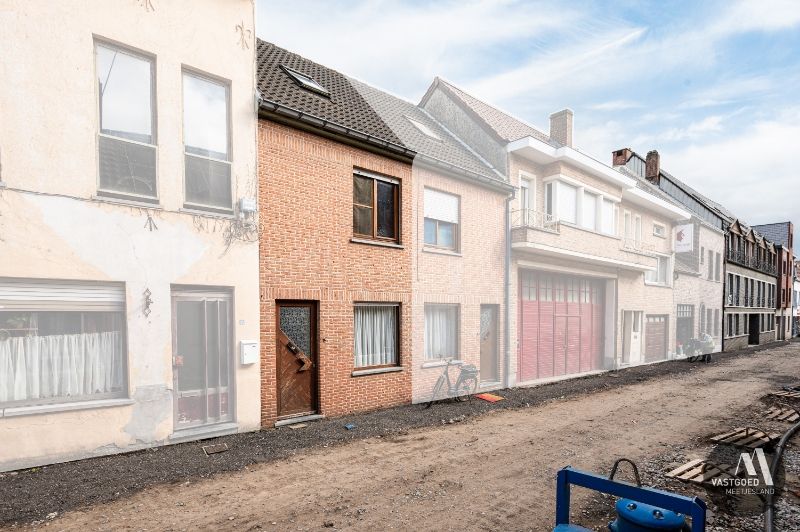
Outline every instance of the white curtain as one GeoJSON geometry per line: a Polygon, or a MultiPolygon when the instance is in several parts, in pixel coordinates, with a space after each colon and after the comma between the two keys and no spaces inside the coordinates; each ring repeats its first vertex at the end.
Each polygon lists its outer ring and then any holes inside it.
{"type": "Polygon", "coordinates": [[[124,376],[122,336],[120,331],[80,334],[16,337],[0,340],[0,402],[87,396],[121,390],[124,376]]]}
{"type": "Polygon", "coordinates": [[[355,306],[354,339],[355,367],[366,367],[397,364],[397,306],[355,306]]]}
{"type": "Polygon", "coordinates": [[[453,357],[458,359],[457,324],[457,306],[432,305],[425,308],[425,359],[435,359],[453,357]]]}

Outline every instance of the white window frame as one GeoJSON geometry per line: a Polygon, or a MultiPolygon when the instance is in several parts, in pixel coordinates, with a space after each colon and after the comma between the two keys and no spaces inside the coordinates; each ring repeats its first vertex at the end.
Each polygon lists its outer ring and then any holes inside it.
{"type": "Polygon", "coordinates": [[[644,278],[645,285],[653,286],[670,287],[672,283],[672,273],[673,263],[671,255],[655,254],[654,255],[657,260],[655,274],[657,280],[660,276],[662,261],[666,261],[666,270],[664,276],[664,283],[657,281],[652,281],[647,279],[649,271],[645,273],[644,278]]]}
{"type": "Polygon", "coordinates": [[[233,155],[232,98],[231,81],[202,71],[183,64],[181,71],[181,88],[182,92],[181,103],[181,130],[183,150],[183,189],[184,207],[193,210],[207,211],[222,214],[232,214],[236,200],[234,186],[233,155]],[[220,85],[225,89],[226,107],[227,147],[227,159],[223,160],[215,157],[191,153],[186,150],[185,135],[185,92],[184,79],[185,75],[213,84],[220,85]],[[187,175],[186,160],[187,156],[227,165],[229,170],[229,184],[231,203],[230,207],[215,205],[209,205],[189,201],[187,195],[187,175]]]}
{"type": "Polygon", "coordinates": [[[460,252],[462,216],[462,199],[460,195],[430,187],[424,187],[423,192],[423,246],[429,248],[447,250],[457,253],[460,252]],[[425,206],[425,196],[427,191],[438,194],[449,196],[455,199],[457,212],[456,218],[457,222],[452,222],[432,217],[425,216],[426,211],[425,206]],[[453,246],[445,246],[438,243],[438,223],[445,223],[453,225],[453,246]],[[437,222],[437,243],[428,243],[425,239],[425,223],[429,220],[437,222]]]}
{"type": "Polygon", "coordinates": [[[427,339],[429,332],[426,325],[423,338],[423,358],[425,362],[436,362],[451,358],[455,360],[461,360],[461,340],[460,336],[461,330],[461,306],[458,304],[442,303],[429,302],[424,304],[424,319],[427,323],[427,310],[435,308],[443,308],[454,309],[455,318],[455,353],[441,356],[429,356],[427,347],[428,341],[427,339]]]}
{"type": "Polygon", "coordinates": [[[658,222],[653,222],[653,236],[660,238],[666,238],[666,225],[658,222]]]}
{"type": "Polygon", "coordinates": [[[159,173],[158,128],[157,73],[156,56],[145,51],[96,36],[93,41],[93,61],[92,68],[95,91],[96,129],[97,133],[95,151],[97,155],[96,168],[96,188],[98,195],[157,204],[159,203],[159,173]],[[147,61],[150,65],[150,100],[151,122],[151,143],[137,141],[105,133],[102,133],[101,108],[101,103],[98,85],[97,54],[98,46],[115,50],[140,60],[147,61]],[[101,188],[100,137],[122,142],[152,148],[155,153],[154,188],[156,193],[152,196],[101,188]]]}

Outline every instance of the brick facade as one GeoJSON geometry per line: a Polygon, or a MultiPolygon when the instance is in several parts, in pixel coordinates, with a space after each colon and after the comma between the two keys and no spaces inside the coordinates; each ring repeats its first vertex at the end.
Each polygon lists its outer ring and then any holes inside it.
{"type": "Polygon", "coordinates": [[[319,414],[333,416],[408,403],[411,398],[411,319],[412,251],[415,235],[412,222],[413,183],[410,165],[266,120],[260,120],[258,129],[260,236],[262,408],[262,425],[273,425],[277,416],[275,303],[279,300],[312,300],[318,303],[318,351],[319,414]],[[359,168],[393,177],[400,181],[400,247],[389,247],[351,242],[353,235],[353,170],[359,168]],[[402,371],[354,377],[353,306],[354,302],[391,302],[400,304],[399,343],[399,361],[402,371]]]}

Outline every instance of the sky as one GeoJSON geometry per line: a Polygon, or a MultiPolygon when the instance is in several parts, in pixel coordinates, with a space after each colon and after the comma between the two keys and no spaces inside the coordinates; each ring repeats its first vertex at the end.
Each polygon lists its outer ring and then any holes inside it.
{"type": "Polygon", "coordinates": [[[568,107],[575,112],[574,146],[610,165],[612,150],[628,146],[642,155],[655,148],[660,152],[662,168],[722,204],[751,225],[789,220],[800,226],[800,24],[800,0],[657,1],[649,2],[614,0],[601,2],[497,0],[493,1],[307,0],[257,0],[257,36],[416,103],[437,75],[547,133],[550,113],[568,107]]]}

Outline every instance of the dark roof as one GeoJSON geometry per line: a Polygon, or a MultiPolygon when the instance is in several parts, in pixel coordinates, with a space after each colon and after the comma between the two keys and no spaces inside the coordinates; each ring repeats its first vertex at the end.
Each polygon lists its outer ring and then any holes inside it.
{"type": "Polygon", "coordinates": [[[766,238],[776,244],[779,244],[785,247],[793,247],[792,243],[789,240],[789,228],[790,222],[780,222],[778,223],[774,223],[757,225],[753,225],[752,228],[762,234],[766,238]]]}
{"type": "Polygon", "coordinates": [[[488,184],[510,188],[501,175],[485,161],[418,106],[350,77],[272,44],[259,40],[257,59],[257,86],[264,101],[283,106],[326,122],[368,135],[408,150],[418,160],[436,164],[449,170],[464,171],[471,177],[488,184]],[[312,78],[329,92],[329,97],[301,87],[285,72],[284,66],[312,78]],[[421,123],[435,134],[436,139],[427,135],[411,122],[409,118],[421,123]]]}
{"type": "Polygon", "coordinates": [[[420,103],[423,104],[436,88],[440,87],[454,97],[469,111],[486,124],[498,137],[507,142],[530,136],[551,144],[558,145],[555,141],[551,141],[548,135],[487,103],[474,97],[452,84],[438,77],[437,76],[420,103]]]}

